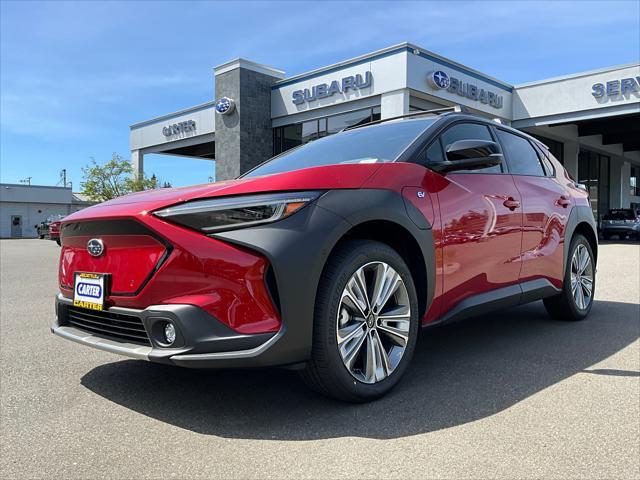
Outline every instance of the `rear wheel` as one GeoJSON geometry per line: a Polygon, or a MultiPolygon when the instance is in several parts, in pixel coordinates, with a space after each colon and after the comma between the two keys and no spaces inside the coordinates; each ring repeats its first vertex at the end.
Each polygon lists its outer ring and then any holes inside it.
{"type": "Polygon", "coordinates": [[[380,397],[390,390],[402,377],[413,355],[418,331],[418,311],[417,296],[411,275],[404,261],[397,252],[385,244],[373,241],[349,241],[338,247],[328,262],[320,282],[315,309],[313,346],[311,359],[301,374],[306,383],[320,393],[342,400],[353,402],[364,402],[380,397]]]}
{"type": "Polygon", "coordinates": [[[595,292],[595,261],[592,249],[586,238],[580,234],[576,234],[570,243],[569,262],[566,269],[562,292],[555,296],[544,299],[544,304],[549,315],[554,319],[575,321],[584,319],[588,314],[592,306],[595,292]]]}

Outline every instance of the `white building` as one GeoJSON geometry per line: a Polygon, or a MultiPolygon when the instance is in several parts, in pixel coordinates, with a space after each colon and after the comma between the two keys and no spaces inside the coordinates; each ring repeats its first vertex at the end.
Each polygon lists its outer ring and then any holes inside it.
{"type": "Polygon", "coordinates": [[[217,180],[232,178],[279,152],[321,136],[333,134],[348,126],[380,118],[387,118],[418,110],[461,104],[476,113],[500,120],[540,138],[575,178],[589,187],[594,213],[599,216],[611,207],[640,207],[640,64],[617,66],[519,85],[511,85],[412,44],[404,43],[288,78],[280,70],[240,59],[216,67],[214,72],[216,100],[132,125],[130,136],[131,156],[137,172],[142,172],[146,153],[160,153],[216,160],[217,180]]]}
{"type": "Polygon", "coordinates": [[[71,188],[3,183],[0,187],[0,238],[30,238],[37,237],[36,225],[45,220],[51,215],[67,215],[95,203],[86,200],[79,194],[73,193],[71,188]]]}

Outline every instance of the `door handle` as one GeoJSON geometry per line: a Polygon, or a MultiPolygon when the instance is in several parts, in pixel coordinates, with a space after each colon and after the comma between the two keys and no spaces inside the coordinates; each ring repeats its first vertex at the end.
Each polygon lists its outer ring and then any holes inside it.
{"type": "Polygon", "coordinates": [[[557,204],[565,208],[567,208],[571,203],[569,199],[565,196],[563,195],[557,200],[557,204]]]}
{"type": "Polygon", "coordinates": [[[520,207],[520,201],[516,200],[512,197],[509,197],[508,199],[503,202],[503,205],[513,211],[513,210],[520,207]]]}

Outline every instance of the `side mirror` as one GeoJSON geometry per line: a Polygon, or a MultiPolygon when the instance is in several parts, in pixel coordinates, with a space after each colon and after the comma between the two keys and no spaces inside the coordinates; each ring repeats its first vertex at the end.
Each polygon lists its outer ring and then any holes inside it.
{"type": "Polygon", "coordinates": [[[448,159],[443,162],[435,163],[428,165],[434,170],[440,172],[447,172],[459,170],[470,170],[486,168],[501,164],[503,160],[503,156],[498,145],[492,141],[471,139],[469,140],[459,140],[446,147],[446,158],[448,159]]]}

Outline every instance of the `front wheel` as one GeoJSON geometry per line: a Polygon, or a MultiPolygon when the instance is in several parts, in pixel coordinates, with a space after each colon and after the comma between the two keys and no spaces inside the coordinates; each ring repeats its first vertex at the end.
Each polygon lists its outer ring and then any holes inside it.
{"type": "Polygon", "coordinates": [[[595,292],[595,274],[596,270],[594,254],[588,241],[582,234],[576,234],[571,241],[568,259],[569,263],[566,268],[562,292],[555,296],[544,299],[544,304],[547,311],[552,318],[560,320],[570,320],[575,321],[584,319],[588,314],[592,306],[595,292]]]}
{"type": "Polygon", "coordinates": [[[397,252],[385,244],[374,241],[359,240],[346,242],[338,247],[329,259],[321,278],[315,306],[312,358],[301,373],[304,381],[315,390],[330,397],[352,402],[366,402],[382,396],[397,384],[404,373],[414,353],[418,329],[418,303],[414,284],[409,270],[402,258],[397,252]]]}

